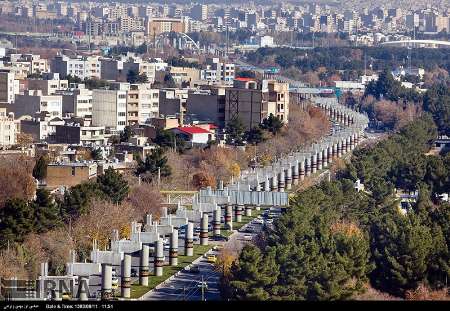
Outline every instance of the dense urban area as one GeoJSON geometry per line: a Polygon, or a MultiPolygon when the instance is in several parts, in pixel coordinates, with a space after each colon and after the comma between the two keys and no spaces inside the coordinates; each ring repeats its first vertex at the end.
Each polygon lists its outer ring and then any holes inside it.
{"type": "Polygon", "coordinates": [[[449,300],[450,250],[450,7],[449,1],[248,1],[186,1],[162,2],[126,1],[4,1],[0,1],[0,301],[128,301],[187,300],[218,301],[449,300]]]}

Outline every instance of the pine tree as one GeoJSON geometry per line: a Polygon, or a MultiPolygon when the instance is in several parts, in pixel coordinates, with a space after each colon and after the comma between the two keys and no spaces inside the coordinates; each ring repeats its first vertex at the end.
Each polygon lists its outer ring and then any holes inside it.
{"type": "Polygon", "coordinates": [[[44,156],[42,156],[37,160],[32,173],[33,177],[40,181],[44,180],[47,176],[47,169],[48,161],[46,157],[44,156]]]}
{"type": "Polygon", "coordinates": [[[279,117],[272,114],[271,113],[267,119],[266,117],[260,125],[261,128],[268,131],[274,135],[278,134],[283,127],[283,123],[279,117]]]}
{"type": "Polygon", "coordinates": [[[35,230],[39,233],[45,232],[60,225],[61,223],[61,217],[59,207],[55,203],[52,198],[49,191],[44,189],[38,189],[36,192],[36,198],[32,204],[34,211],[34,226],[35,230]]]}
{"type": "Polygon", "coordinates": [[[121,174],[117,172],[110,166],[104,173],[97,178],[97,182],[100,190],[104,193],[106,197],[114,203],[120,203],[128,196],[129,190],[128,182],[125,180],[121,174]]]}
{"type": "Polygon", "coordinates": [[[5,247],[8,243],[17,242],[23,242],[24,237],[29,233],[33,231],[33,220],[34,216],[33,209],[27,201],[20,199],[11,199],[6,201],[5,205],[0,211],[0,248],[5,247]]]}
{"type": "Polygon", "coordinates": [[[163,149],[158,148],[153,150],[152,150],[151,154],[147,155],[145,162],[138,158],[138,164],[135,173],[138,176],[142,174],[145,181],[151,182],[158,174],[158,170],[160,170],[161,177],[166,177],[171,175],[171,167],[167,164],[168,160],[164,153],[163,149]]]}
{"type": "Polygon", "coordinates": [[[242,145],[244,140],[245,128],[245,127],[242,121],[239,117],[233,117],[227,124],[225,128],[225,132],[227,136],[226,140],[227,144],[238,145],[242,145]]]}
{"type": "Polygon", "coordinates": [[[86,213],[90,202],[92,198],[108,199],[105,195],[100,189],[98,182],[85,182],[72,187],[65,192],[62,200],[58,202],[60,208],[61,214],[65,222],[78,217],[86,213]]]}

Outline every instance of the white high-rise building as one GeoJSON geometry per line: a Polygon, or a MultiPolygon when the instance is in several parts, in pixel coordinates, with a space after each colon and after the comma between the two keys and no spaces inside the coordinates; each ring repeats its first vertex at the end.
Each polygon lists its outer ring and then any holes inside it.
{"type": "Polygon", "coordinates": [[[7,113],[7,109],[5,108],[0,108],[0,146],[8,146],[16,144],[16,125],[14,119],[14,114],[12,113],[7,113]]]}

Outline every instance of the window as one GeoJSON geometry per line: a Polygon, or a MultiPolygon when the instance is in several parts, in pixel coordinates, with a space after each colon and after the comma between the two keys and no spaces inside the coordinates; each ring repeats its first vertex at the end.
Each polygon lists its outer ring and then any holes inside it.
{"type": "Polygon", "coordinates": [[[72,167],[72,173],[71,171],[72,176],[75,176],[76,170],[76,168],[74,167],[72,167]]]}

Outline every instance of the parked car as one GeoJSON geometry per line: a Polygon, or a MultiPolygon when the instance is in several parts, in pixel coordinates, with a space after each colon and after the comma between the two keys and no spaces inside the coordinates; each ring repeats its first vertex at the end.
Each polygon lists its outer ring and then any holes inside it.
{"type": "Polygon", "coordinates": [[[253,238],[251,235],[244,235],[244,240],[251,241],[253,238]]]}
{"type": "Polygon", "coordinates": [[[200,273],[200,269],[199,266],[195,265],[194,266],[188,267],[186,267],[186,270],[187,272],[196,274],[200,273]]]}
{"type": "Polygon", "coordinates": [[[207,258],[207,262],[210,263],[215,263],[217,261],[217,257],[214,255],[208,255],[207,258]]]}

